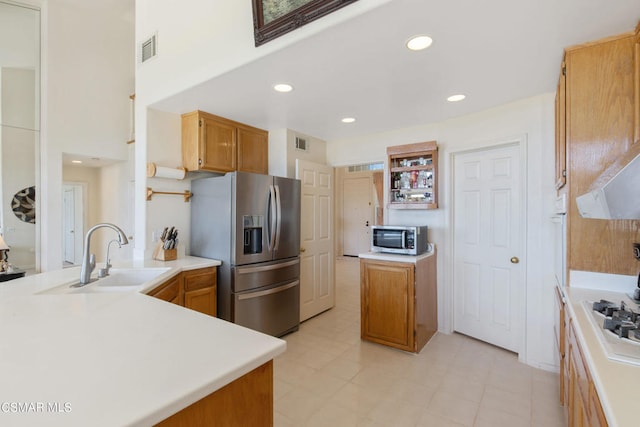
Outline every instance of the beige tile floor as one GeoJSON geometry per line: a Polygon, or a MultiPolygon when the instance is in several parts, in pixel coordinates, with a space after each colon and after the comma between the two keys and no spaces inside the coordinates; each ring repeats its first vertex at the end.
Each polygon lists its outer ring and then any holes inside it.
{"type": "Polygon", "coordinates": [[[552,427],[565,425],[563,411],[558,401],[558,383],[556,374],[532,368],[518,362],[515,354],[461,335],[436,334],[419,354],[415,355],[360,340],[359,283],[359,260],[346,258],[336,261],[336,307],[303,323],[299,331],[286,336],[287,351],[274,361],[274,395],[275,423],[277,427],[300,426],[492,426],[529,426],[552,427]]]}

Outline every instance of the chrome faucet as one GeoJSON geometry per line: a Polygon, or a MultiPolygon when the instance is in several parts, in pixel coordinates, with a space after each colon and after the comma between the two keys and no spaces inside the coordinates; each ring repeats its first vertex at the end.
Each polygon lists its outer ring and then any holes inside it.
{"type": "Polygon", "coordinates": [[[95,268],[95,254],[90,253],[90,241],[92,233],[99,228],[106,227],[112,229],[118,233],[118,244],[128,244],[128,240],[123,230],[114,224],[108,223],[99,223],[89,229],[85,237],[85,241],[83,259],[81,270],[80,282],[80,286],[90,283],[90,277],[92,272],[95,268]]]}
{"type": "Polygon", "coordinates": [[[98,278],[103,278],[109,275],[109,271],[112,266],[110,263],[110,259],[109,255],[111,243],[115,243],[117,244],[119,248],[121,248],[121,244],[118,240],[114,239],[108,243],[105,263],[105,267],[98,270],[98,278]]]}

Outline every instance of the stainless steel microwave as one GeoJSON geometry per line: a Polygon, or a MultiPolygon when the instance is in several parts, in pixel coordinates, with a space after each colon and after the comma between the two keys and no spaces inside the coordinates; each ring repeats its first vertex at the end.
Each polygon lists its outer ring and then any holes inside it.
{"type": "Polygon", "coordinates": [[[427,251],[428,247],[427,236],[427,226],[406,226],[387,225],[383,226],[372,226],[371,241],[371,252],[380,252],[410,255],[419,255],[427,251]]]}

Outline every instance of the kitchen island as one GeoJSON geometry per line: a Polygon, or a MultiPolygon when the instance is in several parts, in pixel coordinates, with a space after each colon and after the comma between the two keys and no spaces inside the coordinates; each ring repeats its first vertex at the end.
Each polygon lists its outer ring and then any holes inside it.
{"type": "Polygon", "coordinates": [[[418,353],[437,331],[437,292],[436,251],[435,246],[432,251],[416,256],[371,252],[359,254],[360,261],[361,301],[361,339],[411,352],[418,353]]]}
{"type": "MultiPolygon", "coordinates": [[[[247,407],[258,401],[269,406],[261,425],[272,425],[272,359],[286,349],[285,341],[145,295],[156,286],[184,271],[220,265],[218,261],[190,257],[168,262],[148,261],[123,265],[130,268],[171,268],[135,292],[57,293],[47,292],[79,277],[79,267],[31,276],[1,284],[0,290],[0,425],[7,426],[144,426],[156,424],[178,413],[186,411],[239,383],[241,392],[254,390],[261,395],[247,396],[231,405],[248,417],[254,408],[247,407]],[[259,378],[260,387],[241,383],[248,378],[259,378]]],[[[199,418],[208,425],[216,425],[210,418],[199,418]]],[[[210,413],[199,412],[195,417],[211,417],[210,413]]]]}

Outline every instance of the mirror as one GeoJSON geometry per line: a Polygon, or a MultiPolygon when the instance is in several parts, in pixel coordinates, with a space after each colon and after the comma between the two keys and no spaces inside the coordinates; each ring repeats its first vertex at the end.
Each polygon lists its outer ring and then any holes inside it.
{"type": "MultiPolygon", "coordinates": [[[[75,154],[63,153],[63,173],[62,204],[63,212],[62,235],[62,254],[63,268],[81,264],[82,260],[85,235],[89,228],[98,223],[107,222],[117,224],[126,231],[133,230],[134,215],[133,192],[133,181],[130,176],[130,167],[126,161],[84,156],[75,154]]],[[[105,263],[108,247],[110,261],[132,259],[132,245],[125,245],[119,248],[117,243],[109,243],[116,237],[112,229],[100,228],[92,235],[91,252],[95,254],[97,263],[105,263]]]]}
{"type": "Polygon", "coordinates": [[[37,252],[38,219],[35,214],[36,207],[39,147],[40,75],[40,11],[30,7],[0,1],[0,203],[0,232],[10,249],[7,253],[7,261],[15,271],[25,271],[27,275],[35,272],[38,267],[39,258],[37,252]]]}

